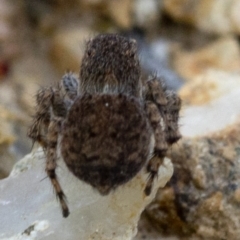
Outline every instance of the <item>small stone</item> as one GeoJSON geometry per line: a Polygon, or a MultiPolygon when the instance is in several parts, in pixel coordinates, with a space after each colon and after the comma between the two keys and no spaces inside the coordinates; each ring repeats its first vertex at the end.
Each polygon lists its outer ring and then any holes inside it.
{"type": "Polygon", "coordinates": [[[212,197],[211,195],[207,200],[203,201],[200,207],[201,208],[203,208],[202,211],[207,212],[209,212],[209,214],[213,214],[223,210],[223,196],[222,192],[215,192],[212,197]]]}
{"type": "Polygon", "coordinates": [[[216,233],[216,231],[214,230],[215,229],[207,226],[199,226],[199,227],[197,231],[198,235],[206,238],[210,238],[214,237],[214,236],[216,233]]]}
{"type": "Polygon", "coordinates": [[[193,172],[192,176],[194,185],[198,188],[203,189],[207,186],[207,179],[204,171],[201,165],[197,165],[193,171],[193,172]]]}
{"type": "Polygon", "coordinates": [[[239,204],[240,202],[240,189],[239,188],[235,191],[234,196],[234,200],[237,201],[235,202],[239,204]]]}

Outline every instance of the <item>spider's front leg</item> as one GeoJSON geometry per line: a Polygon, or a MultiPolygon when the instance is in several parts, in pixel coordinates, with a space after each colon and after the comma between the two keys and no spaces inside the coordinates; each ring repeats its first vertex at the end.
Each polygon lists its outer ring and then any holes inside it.
{"type": "Polygon", "coordinates": [[[50,121],[50,109],[52,102],[53,92],[52,88],[43,88],[38,91],[38,92],[36,96],[36,112],[33,118],[33,122],[28,131],[28,137],[30,137],[33,141],[34,142],[38,142],[45,150],[47,147],[47,143],[46,136],[48,128],[50,121]]]}
{"type": "Polygon", "coordinates": [[[57,160],[57,153],[58,137],[62,127],[62,118],[60,117],[53,117],[49,125],[47,136],[47,140],[48,144],[46,154],[46,166],[45,170],[47,174],[50,179],[61,205],[63,217],[67,217],[69,214],[69,210],[65,200],[66,198],[64,193],[60,185],[56,175],[55,170],[57,166],[56,162],[57,160]]]}

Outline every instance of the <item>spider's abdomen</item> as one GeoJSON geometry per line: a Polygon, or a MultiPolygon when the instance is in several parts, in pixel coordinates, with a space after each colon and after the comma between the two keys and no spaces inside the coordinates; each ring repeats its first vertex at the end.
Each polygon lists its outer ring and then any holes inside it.
{"type": "Polygon", "coordinates": [[[70,110],[63,129],[63,136],[61,146],[63,158],[71,172],[80,179],[90,184],[94,187],[103,195],[107,194],[112,190],[128,181],[138,173],[149,157],[150,146],[150,139],[152,134],[152,130],[140,102],[137,98],[121,95],[97,94],[99,95],[84,95],[76,99],[70,110]]]}

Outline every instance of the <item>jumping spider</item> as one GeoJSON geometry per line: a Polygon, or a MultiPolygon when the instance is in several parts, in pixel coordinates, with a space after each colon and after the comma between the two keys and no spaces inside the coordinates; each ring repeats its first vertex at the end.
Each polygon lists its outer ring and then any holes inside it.
{"type": "Polygon", "coordinates": [[[149,176],[145,189],[145,195],[151,194],[152,184],[168,148],[180,138],[180,134],[178,130],[178,119],[181,102],[179,98],[174,92],[166,90],[161,82],[155,78],[144,82],[141,81],[139,60],[137,54],[137,48],[135,40],[129,39],[113,34],[102,34],[88,41],[82,62],[79,81],[72,73],[67,73],[63,76],[60,86],[43,88],[36,94],[37,109],[27,136],[37,142],[43,147],[46,157],[46,172],[51,181],[61,205],[63,217],[67,217],[69,212],[64,193],[60,185],[55,172],[57,165],[57,147],[60,146],[61,154],[69,170],[78,178],[93,186],[100,194],[105,195],[131,179],[145,166],[149,176]],[[153,137],[155,141],[153,153],[150,152],[150,144],[153,137]],[[148,161],[150,153],[152,158],[148,161]]]}

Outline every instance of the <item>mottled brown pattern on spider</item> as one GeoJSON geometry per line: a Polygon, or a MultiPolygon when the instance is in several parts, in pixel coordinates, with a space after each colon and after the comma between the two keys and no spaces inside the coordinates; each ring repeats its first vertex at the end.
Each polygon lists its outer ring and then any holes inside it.
{"type": "Polygon", "coordinates": [[[113,190],[132,179],[145,165],[149,175],[144,192],[149,195],[160,166],[168,148],[180,138],[178,127],[178,120],[181,101],[175,93],[166,90],[162,82],[155,78],[145,82],[141,82],[139,61],[137,57],[137,49],[135,41],[113,34],[105,34],[88,41],[81,68],[79,81],[72,73],[67,73],[62,77],[61,86],[43,88],[37,94],[36,98],[37,104],[36,113],[33,119],[32,125],[29,129],[28,135],[32,140],[37,142],[44,148],[46,155],[46,172],[51,181],[61,205],[63,216],[67,217],[69,212],[64,193],[60,185],[55,172],[57,165],[57,148],[59,139],[62,135],[62,141],[59,146],[64,160],[69,169],[75,176],[89,184],[103,195],[109,194],[113,190]],[[155,141],[152,157],[147,164],[152,147],[150,147],[152,136],[155,141]]]}
{"type": "Polygon", "coordinates": [[[138,97],[141,93],[140,69],[140,65],[137,53],[137,45],[135,39],[130,39],[114,34],[102,34],[87,42],[86,49],[82,62],[80,73],[80,89],[81,93],[88,92],[94,93],[95,92],[105,92],[122,93],[132,95],[138,97]]]}
{"type": "Polygon", "coordinates": [[[76,177],[90,184],[94,187],[104,196],[120,185],[128,181],[137,174],[145,163],[149,156],[149,144],[152,131],[145,115],[142,109],[141,103],[135,98],[126,96],[121,94],[115,95],[89,95],[87,94],[77,99],[72,106],[70,110],[64,126],[62,143],[61,145],[62,155],[67,165],[76,177]]]}

